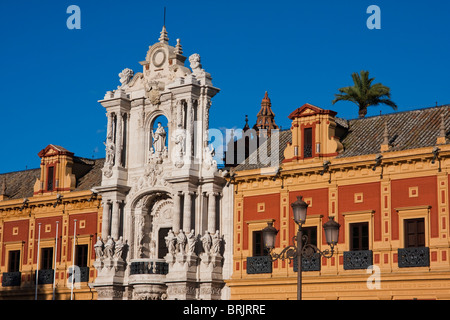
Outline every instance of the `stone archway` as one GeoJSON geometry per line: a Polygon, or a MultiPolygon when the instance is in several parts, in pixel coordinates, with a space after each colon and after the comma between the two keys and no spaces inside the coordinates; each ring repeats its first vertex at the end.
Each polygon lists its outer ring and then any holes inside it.
{"type": "Polygon", "coordinates": [[[147,192],[141,193],[136,200],[132,202],[134,204],[131,217],[131,233],[133,240],[133,249],[131,253],[131,259],[158,259],[158,249],[161,245],[158,235],[161,228],[172,228],[173,220],[173,202],[170,192],[158,190],[153,190],[147,192]]]}

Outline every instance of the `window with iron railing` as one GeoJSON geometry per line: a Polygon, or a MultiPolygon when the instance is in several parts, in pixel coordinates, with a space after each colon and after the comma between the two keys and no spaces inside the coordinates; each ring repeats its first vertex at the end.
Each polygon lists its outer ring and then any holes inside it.
{"type": "Polygon", "coordinates": [[[350,251],[344,251],[344,270],[366,269],[373,264],[373,254],[372,250],[369,250],[369,222],[362,222],[360,223],[355,223],[349,224],[349,247],[350,251]]]}
{"type": "Polygon", "coordinates": [[[430,264],[429,252],[429,248],[424,245],[426,245],[425,238],[425,218],[417,218],[415,219],[408,219],[404,220],[404,240],[405,248],[398,248],[398,264],[399,268],[420,267],[428,267],[430,264]]]}
{"type": "Polygon", "coordinates": [[[313,150],[312,132],[312,128],[305,128],[303,132],[304,136],[303,143],[304,143],[303,148],[303,157],[306,158],[310,158],[314,155],[312,154],[313,150]]]}

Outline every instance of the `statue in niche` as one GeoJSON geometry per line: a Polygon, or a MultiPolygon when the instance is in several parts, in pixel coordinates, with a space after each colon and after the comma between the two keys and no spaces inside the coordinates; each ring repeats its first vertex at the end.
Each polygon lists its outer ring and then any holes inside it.
{"type": "Polygon", "coordinates": [[[153,146],[155,153],[159,153],[160,154],[164,152],[166,139],[166,132],[163,127],[160,121],[159,123],[158,121],[157,128],[153,134],[153,146]]]}
{"type": "Polygon", "coordinates": [[[111,236],[108,236],[108,239],[105,245],[104,252],[104,256],[107,258],[113,258],[114,254],[114,241],[111,236]]]}
{"type": "Polygon", "coordinates": [[[174,233],[172,229],[170,229],[167,236],[165,237],[166,245],[170,254],[175,255],[176,251],[176,246],[177,238],[174,233]]]}
{"type": "Polygon", "coordinates": [[[194,230],[190,230],[192,231],[188,234],[187,233],[188,250],[188,254],[191,255],[195,254],[195,249],[197,241],[197,238],[195,234],[194,230]]]}
{"type": "Polygon", "coordinates": [[[180,230],[177,236],[177,239],[178,249],[181,254],[185,254],[186,250],[187,238],[183,230],[180,230]]]}
{"type": "Polygon", "coordinates": [[[95,243],[94,248],[96,256],[96,260],[101,260],[103,257],[103,248],[104,244],[101,238],[99,236],[97,239],[96,245],[95,243]]]}
{"type": "Polygon", "coordinates": [[[201,239],[203,247],[204,252],[206,253],[210,253],[211,249],[212,241],[211,235],[210,235],[209,231],[205,231],[205,233],[203,237],[201,239]]]}
{"type": "Polygon", "coordinates": [[[137,215],[137,221],[139,233],[138,234],[138,246],[139,256],[140,258],[144,258],[145,256],[144,250],[145,250],[144,246],[145,218],[143,215],[139,215],[138,217],[137,215]]]}
{"type": "Polygon", "coordinates": [[[220,250],[222,241],[222,237],[219,234],[219,232],[218,229],[212,238],[212,254],[220,254],[220,250]]]}
{"type": "Polygon", "coordinates": [[[105,147],[106,145],[106,156],[105,165],[108,165],[113,166],[114,164],[115,149],[115,145],[111,138],[109,136],[106,143],[104,142],[105,147]]]}
{"type": "Polygon", "coordinates": [[[184,153],[185,131],[182,127],[180,123],[177,129],[174,133],[172,137],[172,141],[174,141],[175,145],[173,151],[172,160],[176,167],[181,168],[184,164],[183,159],[184,153]]]}

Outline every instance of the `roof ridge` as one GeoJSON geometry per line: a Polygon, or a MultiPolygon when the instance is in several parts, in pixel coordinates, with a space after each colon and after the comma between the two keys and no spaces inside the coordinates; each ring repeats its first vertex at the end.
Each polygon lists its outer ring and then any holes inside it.
{"type": "Polygon", "coordinates": [[[427,107],[416,109],[407,110],[396,112],[389,113],[387,114],[377,115],[361,118],[356,118],[348,119],[347,121],[361,120],[379,117],[386,117],[395,115],[400,114],[411,112],[415,112],[419,111],[435,109],[439,108],[450,107],[450,104],[445,104],[445,105],[429,107],[427,107]]]}
{"type": "Polygon", "coordinates": [[[17,173],[31,171],[40,170],[40,168],[34,168],[30,169],[20,170],[12,171],[8,172],[0,173],[0,176],[3,175],[14,173],[17,173]]]}

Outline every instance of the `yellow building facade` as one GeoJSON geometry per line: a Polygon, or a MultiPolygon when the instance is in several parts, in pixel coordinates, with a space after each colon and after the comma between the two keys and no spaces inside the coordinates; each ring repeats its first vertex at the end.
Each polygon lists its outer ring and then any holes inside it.
{"type": "Polygon", "coordinates": [[[100,183],[103,160],[92,160],[78,157],[60,146],[50,145],[39,153],[41,164],[39,169],[8,173],[0,175],[0,183],[2,187],[0,198],[0,270],[1,278],[0,299],[27,300],[31,299],[46,300],[56,299],[61,300],[87,300],[96,299],[96,292],[87,285],[95,279],[96,273],[93,263],[95,259],[94,246],[97,236],[101,231],[101,217],[102,209],[100,197],[89,189],[100,183]],[[71,272],[75,264],[76,275],[73,280],[73,290],[71,272]],[[36,287],[36,278],[40,280],[36,287]]]}
{"type": "Polygon", "coordinates": [[[272,150],[271,157],[279,157],[279,166],[263,164],[255,153],[231,173],[235,189],[234,211],[233,274],[227,284],[231,289],[231,299],[297,299],[297,275],[293,262],[278,260],[273,263],[264,248],[261,231],[270,221],[278,231],[275,253],[292,244],[298,226],[294,223],[291,205],[300,195],[309,205],[305,229],[310,241],[322,251],[328,249],[322,226],[331,216],[341,225],[338,243],[330,260],[316,255],[314,259],[303,262],[303,299],[384,299],[450,299],[449,185],[450,151],[446,135],[449,124],[449,106],[424,109],[348,121],[336,117],[336,113],[307,104],[291,113],[292,126],[270,143],[280,143],[279,152],[263,144],[259,149],[272,150]]]}

